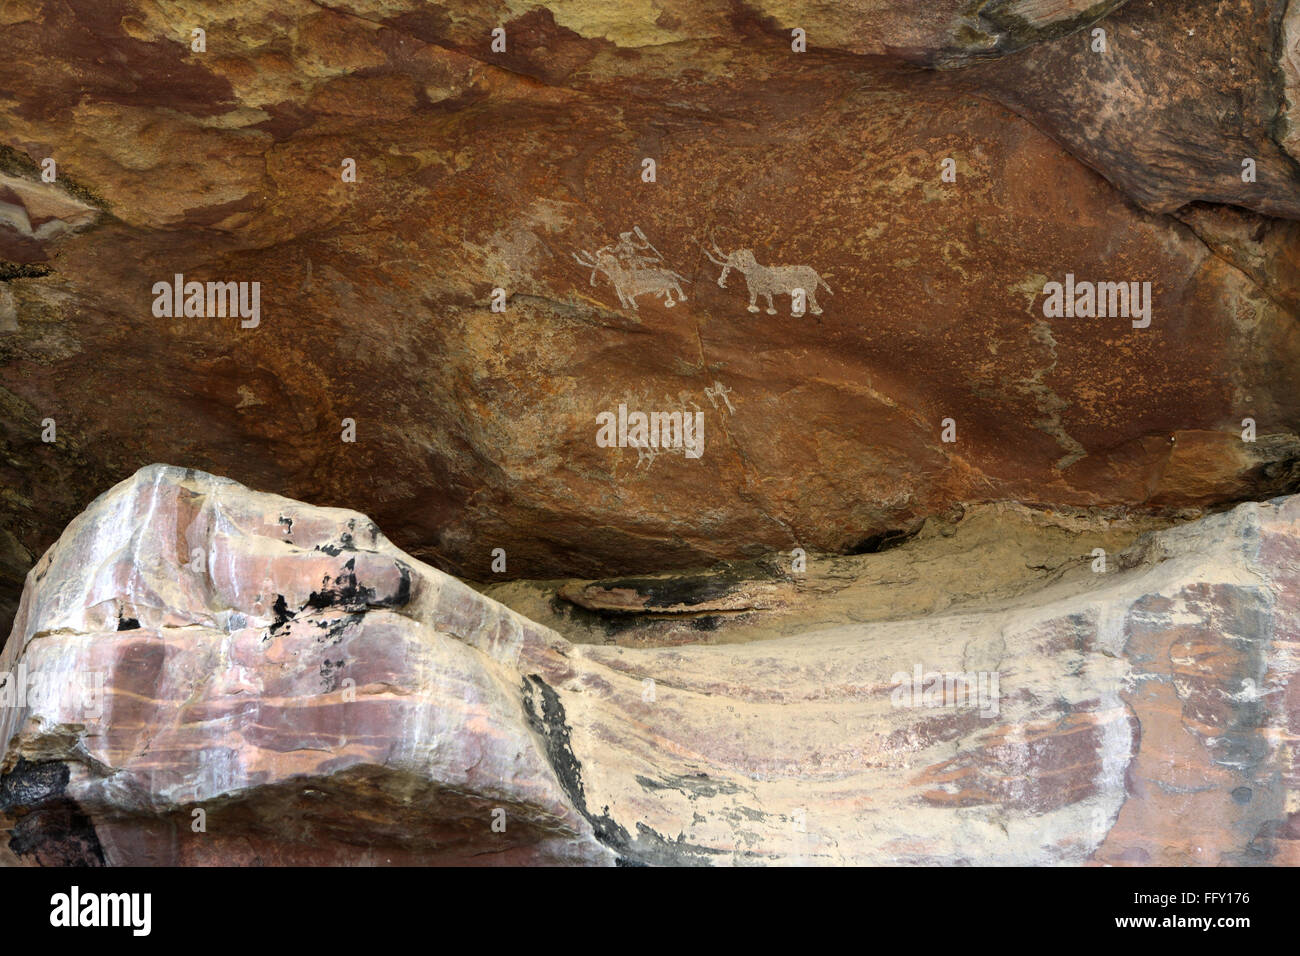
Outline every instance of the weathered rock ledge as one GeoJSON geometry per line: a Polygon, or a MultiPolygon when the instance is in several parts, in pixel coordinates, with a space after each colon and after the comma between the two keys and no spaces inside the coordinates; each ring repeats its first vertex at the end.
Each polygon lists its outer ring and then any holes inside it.
{"type": "MultiPolygon", "coordinates": [[[[302,504],[191,470],[152,465],[95,500],[30,572],[15,627],[0,659],[7,694],[23,679],[24,702],[1,709],[0,843],[7,862],[53,864],[523,863],[650,864],[909,863],[1299,864],[1296,644],[1300,636],[1300,497],[1277,498],[1161,530],[1109,528],[1066,517],[1049,520],[1061,569],[1032,596],[1010,576],[998,586],[1016,597],[890,618],[879,588],[859,622],[844,621],[845,601],[818,619],[817,589],[789,583],[805,606],[779,639],[637,647],[574,643],[394,548],[372,522],[357,513],[302,504]],[[1076,535],[1083,544],[1119,545],[1103,574],[1087,570],[1092,550],[1068,554],[1076,535]],[[932,687],[928,672],[961,676],[932,687]],[[915,700],[905,682],[922,673],[915,700]]],[[[569,595],[599,607],[616,589],[573,584],[569,595]]],[[[917,542],[887,552],[900,568],[917,542]]],[[[912,571],[942,573],[932,554],[912,571]]],[[[885,553],[859,556],[863,574],[885,553]]]]}
{"type": "Polygon", "coordinates": [[[407,552],[466,580],[489,581],[491,548],[509,543],[509,574],[528,579],[654,573],[802,548],[840,552],[972,502],[1013,501],[1156,514],[1292,493],[1300,487],[1300,126],[1300,3],[1284,0],[654,0],[653,4],[592,0],[248,0],[220,5],[192,0],[19,0],[0,9],[0,629],[11,618],[26,572],[93,496],[152,461],[179,462],[299,499],[366,510],[407,552]],[[821,315],[751,313],[741,278],[722,289],[703,243],[752,252],[758,264],[810,267],[830,285],[821,315]],[[638,227],[684,282],[685,302],[623,305],[612,284],[575,262],[638,227]],[[703,413],[704,458],[596,447],[594,416],[619,406],[703,413]],[[1069,275],[1090,281],[1151,283],[1151,324],[1135,329],[1128,315],[1047,317],[1042,290],[1069,275]],[[259,282],[261,315],[254,328],[229,315],[155,315],[151,288],[180,274],[192,282],[259,282]],[[1240,440],[1248,417],[1259,440],[1240,440]]]}

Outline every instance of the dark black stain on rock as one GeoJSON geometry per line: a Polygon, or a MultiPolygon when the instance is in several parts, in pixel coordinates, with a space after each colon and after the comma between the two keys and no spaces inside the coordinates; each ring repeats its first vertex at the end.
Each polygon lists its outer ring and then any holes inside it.
{"type": "MultiPolygon", "coordinates": [[[[730,597],[747,586],[784,578],[756,561],[742,565],[725,564],[718,568],[704,572],[601,580],[591,582],[570,594],[568,586],[559,590],[558,597],[565,605],[554,605],[558,611],[560,607],[571,605],[600,618],[632,624],[640,623],[638,619],[656,615],[687,617],[713,611],[723,614],[734,614],[757,610],[751,607],[719,608],[707,606],[730,597]],[[628,606],[599,606],[587,606],[586,596],[596,597],[600,592],[632,591],[638,599],[628,606]]],[[[714,630],[720,621],[716,620],[696,627],[702,630],[714,630]]]]}
{"type": "Polygon", "coordinates": [[[342,640],[348,630],[360,622],[364,615],[359,613],[348,613],[341,616],[314,621],[315,626],[322,632],[317,638],[318,642],[324,645],[331,645],[336,644],[342,640]]]}
{"type": "Polygon", "coordinates": [[[294,613],[289,610],[285,599],[283,595],[277,595],[272,610],[273,610],[274,618],[267,636],[268,638],[278,633],[293,618],[294,613]]]}
{"type": "Polygon", "coordinates": [[[656,581],[652,579],[637,589],[646,596],[646,609],[651,610],[680,606],[691,607],[727,597],[745,581],[727,574],[709,576],[670,578],[656,581]]]}
{"type": "Polygon", "coordinates": [[[329,693],[335,690],[339,685],[341,672],[345,665],[345,660],[341,658],[334,661],[327,659],[323,660],[320,666],[320,675],[324,692],[329,693]]]}
{"type": "Polygon", "coordinates": [[[399,560],[395,560],[399,573],[399,583],[397,591],[394,595],[377,603],[377,607],[392,608],[404,607],[410,603],[412,590],[412,578],[411,567],[399,560]]]}
{"type": "Polygon", "coordinates": [[[744,583],[743,579],[726,574],[708,574],[645,578],[627,578],[594,582],[590,587],[606,591],[621,590],[633,590],[641,599],[639,606],[625,609],[601,608],[601,613],[616,614],[638,613],[680,607],[688,608],[727,597],[744,583]]]}
{"type": "Polygon", "coordinates": [[[357,551],[352,534],[344,531],[340,536],[339,544],[332,544],[318,545],[313,549],[332,556],[338,556],[345,552],[353,552],[357,551]]]}
{"type": "Polygon", "coordinates": [[[17,818],[9,839],[9,848],[16,855],[47,866],[105,866],[104,854],[92,821],[66,793],[70,772],[68,765],[60,761],[30,761],[20,757],[13,769],[0,777],[0,811],[17,818]]]}
{"type": "Polygon", "coordinates": [[[588,808],[580,764],[571,748],[571,728],[567,725],[564,708],[555,691],[539,675],[530,675],[522,681],[522,694],[525,716],[530,727],[544,742],[548,760],[573,805],[591,825],[597,839],[618,854],[616,862],[618,866],[693,866],[708,865],[707,855],[718,854],[722,851],[686,843],[681,835],[673,842],[639,822],[635,838],[608,814],[608,805],[597,815],[588,808]]]}
{"type": "Polygon", "coordinates": [[[356,612],[363,611],[368,607],[389,608],[405,606],[410,601],[411,579],[410,569],[404,562],[396,561],[399,572],[399,584],[396,593],[379,598],[373,588],[359,584],[355,572],[355,558],[350,558],[344,565],[342,570],[331,583],[327,577],[320,591],[311,592],[305,606],[318,610],[333,608],[356,612]]]}
{"type": "Polygon", "coordinates": [[[9,845],[11,851],[19,857],[33,858],[43,866],[66,866],[101,867],[106,865],[102,849],[91,819],[83,813],[73,800],[58,800],[22,816],[12,830],[9,845]]]}
{"type": "Polygon", "coordinates": [[[690,775],[672,775],[657,781],[640,775],[635,778],[643,788],[650,791],[667,790],[676,790],[685,794],[693,800],[701,796],[707,798],[723,794],[729,795],[741,792],[741,787],[725,781],[714,781],[703,773],[690,775]]]}
{"type": "Polygon", "coordinates": [[[871,554],[883,552],[898,547],[914,537],[917,532],[903,529],[893,529],[868,536],[846,550],[845,554],[854,555],[871,554]]]}
{"type": "Polygon", "coordinates": [[[1250,496],[1258,500],[1290,495],[1300,492],[1300,458],[1290,457],[1264,463],[1248,471],[1244,477],[1244,481],[1251,488],[1250,496]]]}
{"type": "Polygon", "coordinates": [[[61,761],[32,762],[20,756],[13,770],[0,777],[0,812],[9,812],[15,809],[39,804],[46,800],[62,796],[70,777],[69,767],[61,761]]]}
{"type": "Polygon", "coordinates": [[[411,600],[411,568],[402,561],[395,561],[399,574],[398,586],[393,593],[380,597],[374,589],[358,583],[355,571],[355,558],[350,558],[335,578],[326,575],[319,590],[311,592],[306,602],[296,610],[290,609],[283,595],[277,595],[272,608],[274,617],[266,638],[276,635],[282,628],[305,610],[322,611],[330,610],[344,612],[341,617],[325,622],[318,622],[317,626],[328,632],[321,640],[338,640],[345,630],[357,622],[368,608],[396,608],[406,606],[411,600]]]}
{"type": "Polygon", "coordinates": [[[0,261],[0,282],[7,282],[15,279],[30,278],[39,278],[49,276],[52,271],[48,266],[16,263],[7,261],[0,261]]]}
{"type": "Polygon", "coordinates": [[[350,558],[343,566],[343,570],[331,581],[327,576],[323,582],[321,590],[311,592],[304,606],[319,610],[334,608],[349,610],[363,610],[374,597],[374,590],[358,584],[355,572],[355,558],[350,558]]]}
{"type": "Polygon", "coordinates": [[[549,605],[552,612],[561,618],[566,618],[581,626],[594,630],[602,630],[606,638],[614,638],[622,632],[642,627],[645,621],[634,614],[600,613],[570,602],[557,594],[551,598],[549,605]]]}
{"type": "Polygon", "coordinates": [[[117,629],[119,631],[131,630],[140,628],[140,624],[137,618],[119,618],[117,629]]]}

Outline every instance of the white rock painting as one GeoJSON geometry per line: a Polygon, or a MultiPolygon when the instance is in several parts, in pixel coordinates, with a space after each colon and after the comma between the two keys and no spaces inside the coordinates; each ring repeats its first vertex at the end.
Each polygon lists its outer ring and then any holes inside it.
{"type": "Polygon", "coordinates": [[[614,287],[622,306],[638,310],[637,297],[649,293],[654,297],[663,299],[665,307],[673,307],[677,301],[687,300],[680,283],[690,281],[665,266],[663,257],[638,227],[634,226],[633,231],[620,233],[619,242],[598,249],[594,255],[583,250],[581,254],[573,253],[575,260],[591,271],[590,284],[595,287],[597,274],[602,274],[614,287]]]}
{"type": "Polygon", "coordinates": [[[816,299],[816,290],[820,287],[833,294],[829,286],[816,270],[806,265],[765,266],[758,263],[752,249],[740,249],[726,255],[713,243],[712,252],[701,244],[701,248],[712,263],[724,267],[718,281],[719,287],[726,288],[726,279],[732,269],[745,275],[749,294],[748,312],[758,312],[757,298],[762,295],[767,302],[766,314],[776,314],[772,295],[790,295],[792,315],[802,315],[805,307],[815,316],[823,313],[816,299]]]}

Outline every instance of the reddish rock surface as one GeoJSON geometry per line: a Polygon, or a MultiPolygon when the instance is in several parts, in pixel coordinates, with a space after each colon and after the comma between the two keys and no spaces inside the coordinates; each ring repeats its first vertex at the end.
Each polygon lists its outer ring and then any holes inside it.
{"type": "Polygon", "coordinates": [[[1296,49],[1300,11],[1282,0],[1197,0],[1179,4],[1132,0],[1099,25],[1106,31],[1106,53],[1094,53],[1087,33],[1035,47],[1018,56],[974,69],[968,78],[1021,113],[1150,211],[1173,212],[1191,202],[1224,203],[1291,220],[1300,216],[1300,158],[1293,118],[1297,84],[1296,49]],[[1254,181],[1243,181],[1243,159],[1255,163],[1254,181]]]}
{"type": "Polygon", "coordinates": [[[539,6],[248,4],[227,8],[32,0],[0,13],[0,117],[7,145],[0,166],[0,421],[5,492],[0,501],[0,580],[13,602],[26,569],[96,492],[153,460],[184,463],[307,500],[366,509],[413,555],[471,579],[489,578],[492,548],[506,548],[508,577],[595,576],[683,567],[795,547],[843,550],[961,503],[1004,499],[1163,511],[1283,493],[1297,482],[1297,249],[1293,138],[1295,12],[1270,2],[1086,3],[902,4],[663,3],[657,13],[578,0],[539,6]],[[713,241],[769,264],[809,265],[829,282],[821,316],[749,313],[741,275],[722,288],[700,244],[713,241]],[[634,310],[575,261],[637,226],[687,284],[675,308],[645,295],[634,310]],[[595,415],[619,406],[703,412],[706,450],[700,459],[597,447],[595,415]],[[1042,287],[1065,278],[1152,282],[1153,320],[1044,318],[1042,287]],[[154,317],[152,285],[180,273],[192,280],[261,282],[261,320],[154,317]],[[1094,55],[1086,27],[1102,16],[1110,50],[1094,55]],[[1240,157],[1257,158],[1257,183],[1240,182],[1240,157]],[[809,52],[791,52],[789,29],[807,30],[809,52]],[[507,52],[491,52],[489,30],[506,26],[507,52]],[[40,161],[53,157],[59,180],[40,184],[40,161]],[[190,50],[191,28],[207,29],[207,52],[190,50]],[[657,159],[657,182],[641,182],[642,158],[657,159]],[[1257,421],[1259,442],[1239,441],[1246,417],[1257,421]],[[357,182],[340,181],[342,159],[356,159],[357,182]],[[489,311],[495,287],[508,293],[506,313],[489,311]],[[957,182],[940,181],[942,159],[955,159],[957,182]],[[956,420],[957,442],[940,441],[944,418],[956,420]],[[340,442],[345,417],[356,421],[356,443],[340,442]]]}

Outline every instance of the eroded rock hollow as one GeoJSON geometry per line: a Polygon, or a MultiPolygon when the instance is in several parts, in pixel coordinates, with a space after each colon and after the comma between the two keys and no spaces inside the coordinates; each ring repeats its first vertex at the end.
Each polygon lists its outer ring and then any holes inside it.
{"type": "Polygon", "coordinates": [[[1300,5],[1286,0],[855,0],[243,1],[23,0],[0,8],[0,401],[0,746],[0,852],[8,863],[1295,863],[1297,502],[1300,485],[1300,5]]]}

